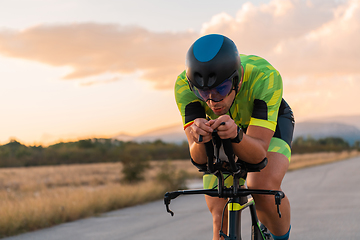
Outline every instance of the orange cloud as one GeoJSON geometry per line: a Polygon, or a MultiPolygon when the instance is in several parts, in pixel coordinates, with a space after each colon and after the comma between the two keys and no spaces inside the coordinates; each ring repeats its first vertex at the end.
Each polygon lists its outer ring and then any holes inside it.
{"type": "Polygon", "coordinates": [[[267,54],[272,52],[278,44],[287,39],[296,39],[321,26],[333,18],[332,10],[329,6],[330,4],[326,1],[322,4],[319,3],[315,6],[304,1],[288,0],[274,0],[267,4],[263,4],[259,6],[255,6],[250,2],[245,3],[238,11],[235,17],[222,13],[213,17],[208,23],[203,24],[202,34],[218,32],[225,34],[234,40],[237,44],[240,52],[244,52],[250,54],[267,54]]]}
{"type": "MultiPolygon", "coordinates": [[[[222,33],[233,39],[242,53],[260,55],[267,59],[287,78],[295,78],[300,75],[322,77],[337,75],[341,76],[360,75],[360,70],[358,57],[360,53],[358,45],[360,41],[360,9],[358,0],[351,0],[342,4],[326,0],[320,1],[274,0],[269,3],[256,6],[249,2],[244,4],[234,17],[222,12],[204,23],[200,34],[195,32],[151,32],[141,27],[110,24],[83,23],[67,25],[40,25],[22,31],[8,30],[0,30],[0,54],[11,57],[28,59],[56,66],[70,66],[74,70],[63,79],[78,79],[112,73],[121,74],[140,72],[143,79],[152,81],[156,88],[172,88],[176,76],[184,69],[185,55],[188,48],[200,35],[211,33],[222,33]]],[[[90,81],[87,85],[93,84],[100,81],[90,81]]],[[[114,77],[108,81],[114,81],[114,77]]]]}
{"type": "Polygon", "coordinates": [[[77,79],[94,76],[107,73],[118,73],[123,74],[141,71],[145,79],[155,82],[157,87],[163,87],[168,88],[173,86],[174,79],[184,68],[184,59],[185,53],[190,44],[199,36],[192,32],[176,33],[152,33],[143,28],[134,26],[122,26],[114,24],[110,24],[80,23],[82,24],[62,25],[43,25],[37,26],[21,31],[8,30],[4,31],[0,31],[0,54],[11,57],[28,59],[40,62],[54,66],[69,66],[73,68],[73,72],[64,77],[64,79],[77,79]]]}
{"type": "Polygon", "coordinates": [[[203,24],[202,34],[218,32],[225,34],[234,40],[237,44],[240,52],[259,55],[269,59],[274,66],[280,69],[282,74],[292,78],[301,75],[326,76],[360,74],[360,62],[358,58],[360,51],[359,45],[360,39],[360,6],[359,1],[351,0],[344,4],[340,5],[327,1],[318,1],[274,0],[267,4],[256,6],[249,2],[243,5],[235,17],[222,13],[213,17],[210,22],[203,24]]]}
{"type": "Polygon", "coordinates": [[[360,41],[360,5],[358,1],[350,1],[346,6],[342,6],[336,9],[333,19],[323,24],[321,27],[308,32],[308,33],[297,39],[291,39],[279,43],[277,47],[279,51],[275,53],[281,59],[279,62],[286,73],[293,76],[298,75],[310,75],[318,77],[347,76],[360,74],[360,61],[358,57],[360,53],[359,43],[360,41]]]}
{"type": "Polygon", "coordinates": [[[360,1],[350,0],[341,4],[334,1],[320,1],[274,0],[267,4],[256,6],[249,2],[245,4],[237,13],[235,17],[222,13],[215,16],[208,22],[203,25],[201,33],[206,34],[218,32],[226,35],[233,39],[237,45],[240,52],[262,56],[269,60],[280,72],[284,80],[284,96],[291,105],[296,114],[301,120],[317,116],[344,114],[342,115],[360,114],[360,109],[351,107],[353,103],[358,101],[357,97],[360,86],[360,49],[359,45],[360,39],[360,1]]]}

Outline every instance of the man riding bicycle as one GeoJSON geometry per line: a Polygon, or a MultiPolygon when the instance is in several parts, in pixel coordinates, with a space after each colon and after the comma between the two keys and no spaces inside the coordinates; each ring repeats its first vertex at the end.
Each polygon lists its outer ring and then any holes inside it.
{"type": "MultiPolygon", "coordinates": [[[[192,163],[201,170],[206,171],[207,157],[204,144],[212,139],[212,132],[216,129],[220,139],[231,139],[234,152],[237,157],[244,161],[255,164],[261,162],[265,157],[269,158],[267,166],[259,172],[248,173],[247,186],[251,189],[264,189],[281,190],[281,182],[288,168],[291,155],[291,146],[294,124],[294,119],[291,109],[282,97],[283,89],[281,76],[278,71],[264,59],[257,56],[239,54],[234,42],[225,36],[213,34],[200,37],[188,50],[186,58],[186,70],[178,76],[175,86],[175,98],[182,117],[185,131],[188,141],[192,163]]],[[[290,205],[287,196],[283,200],[281,206],[282,218],[279,217],[274,205],[274,200],[271,196],[263,195],[253,195],[259,219],[270,231],[274,239],[288,239],[290,231],[290,205]]],[[[206,201],[213,218],[213,240],[218,239],[222,216],[222,212],[227,200],[215,197],[205,196],[206,201]]],[[[216,188],[216,182],[210,174],[204,174],[204,188],[216,188]]],[[[225,220],[223,228],[228,228],[225,220]]]]}

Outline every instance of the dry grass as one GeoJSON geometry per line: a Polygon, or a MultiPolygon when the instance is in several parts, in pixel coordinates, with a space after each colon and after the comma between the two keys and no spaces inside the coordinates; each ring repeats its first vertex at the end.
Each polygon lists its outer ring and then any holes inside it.
{"type": "MultiPolygon", "coordinates": [[[[156,176],[163,162],[154,160],[151,164],[151,168],[147,173],[145,184],[125,185],[120,182],[121,176],[121,163],[113,163],[53,166],[0,169],[0,237],[8,236],[50,226],[61,223],[95,215],[104,212],[154,200],[162,197],[166,187],[156,183],[156,176]]],[[[322,164],[326,162],[336,161],[360,155],[360,152],[344,152],[342,153],[324,153],[293,155],[290,166],[291,170],[308,166],[322,164]]],[[[179,170],[184,170],[192,177],[201,177],[201,173],[187,160],[175,160],[170,162],[179,170]]]]}
{"type": "Polygon", "coordinates": [[[296,154],[292,155],[289,170],[294,170],[307,167],[324,164],[337,161],[343,160],[357,156],[360,156],[360,152],[358,151],[344,151],[339,153],[333,152],[316,153],[306,154],[296,154]]]}
{"type": "Polygon", "coordinates": [[[129,185],[120,184],[121,173],[121,167],[120,163],[108,163],[106,164],[94,164],[40,167],[16,168],[0,169],[0,237],[9,236],[23,232],[51,226],[60,223],[74,220],[95,215],[96,214],[158,199],[164,195],[165,187],[155,183],[154,177],[148,177],[145,183],[129,185]]]}

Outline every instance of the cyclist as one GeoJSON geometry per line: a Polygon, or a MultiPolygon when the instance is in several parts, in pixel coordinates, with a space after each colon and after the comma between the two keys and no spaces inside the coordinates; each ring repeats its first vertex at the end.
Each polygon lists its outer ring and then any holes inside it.
{"type": "MultiPolygon", "coordinates": [[[[291,109],[282,97],[283,90],[281,77],[278,71],[264,59],[257,56],[239,54],[236,46],[233,41],[223,35],[211,34],[202,37],[195,41],[189,49],[186,56],[186,69],[178,76],[175,86],[175,98],[183,120],[184,128],[188,140],[192,164],[205,171],[207,160],[204,143],[211,140],[212,133],[216,128],[221,139],[231,139],[235,155],[241,160],[251,163],[260,163],[265,157],[269,158],[267,166],[259,172],[248,173],[247,186],[253,189],[266,189],[281,190],[281,183],[288,168],[291,155],[291,146],[294,124],[294,119],[291,109]]],[[[278,216],[273,197],[265,195],[253,195],[259,220],[269,229],[274,239],[288,239],[290,231],[290,205],[287,196],[283,200],[281,206],[282,218],[278,216]]],[[[206,201],[213,218],[213,239],[218,239],[222,216],[222,212],[227,200],[215,197],[205,196],[206,201]]],[[[204,188],[216,188],[216,181],[207,173],[204,177],[204,188]]],[[[224,221],[224,229],[227,229],[227,222],[224,221]]]]}

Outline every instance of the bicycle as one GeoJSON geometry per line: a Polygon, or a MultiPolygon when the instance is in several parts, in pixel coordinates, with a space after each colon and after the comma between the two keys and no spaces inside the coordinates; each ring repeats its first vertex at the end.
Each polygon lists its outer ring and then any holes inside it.
{"type": "Polygon", "coordinates": [[[245,183],[248,172],[257,172],[264,168],[267,164],[267,158],[264,158],[259,164],[252,164],[239,160],[239,159],[235,162],[232,146],[230,139],[221,139],[214,130],[212,137],[212,141],[205,143],[208,164],[207,165],[207,172],[215,175],[218,180],[218,189],[179,190],[165,193],[164,200],[167,212],[174,216],[174,212],[170,210],[169,206],[172,199],[174,199],[181,195],[205,194],[213,197],[228,198],[228,200],[224,208],[222,216],[222,221],[224,221],[224,216],[227,205],[228,207],[228,235],[225,234],[222,227],[219,233],[220,237],[224,237],[224,240],[237,240],[241,239],[241,212],[249,206],[250,211],[252,228],[251,231],[251,239],[258,240],[272,239],[270,233],[266,232],[266,228],[259,222],[256,212],[255,203],[253,198],[248,198],[249,195],[256,194],[274,195],[275,203],[280,219],[281,217],[280,207],[281,199],[285,197],[285,195],[282,191],[270,190],[261,190],[249,189],[245,187],[245,183]],[[224,187],[224,174],[228,173],[233,176],[233,185],[230,187],[224,187]],[[224,151],[229,161],[227,162],[219,158],[221,145],[223,145],[224,151]]]}

